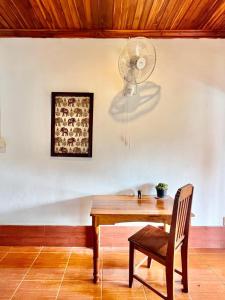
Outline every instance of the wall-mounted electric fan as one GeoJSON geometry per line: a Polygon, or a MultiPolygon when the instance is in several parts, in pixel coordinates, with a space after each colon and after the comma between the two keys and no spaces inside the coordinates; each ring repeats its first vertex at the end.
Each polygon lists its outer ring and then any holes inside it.
{"type": "Polygon", "coordinates": [[[155,67],[156,61],[156,52],[154,47],[151,43],[149,39],[140,37],[136,38],[129,39],[127,44],[119,57],[118,67],[121,75],[124,80],[125,85],[124,86],[124,96],[134,96],[137,92],[137,85],[147,80],[152,73],[155,67]]]}

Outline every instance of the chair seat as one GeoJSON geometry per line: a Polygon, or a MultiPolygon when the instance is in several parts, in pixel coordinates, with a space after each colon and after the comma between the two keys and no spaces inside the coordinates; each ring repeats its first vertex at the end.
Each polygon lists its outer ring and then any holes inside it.
{"type": "Polygon", "coordinates": [[[163,230],[152,226],[148,225],[142,229],[129,238],[128,240],[138,246],[150,251],[159,256],[166,257],[167,249],[168,244],[169,234],[163,230]]]}

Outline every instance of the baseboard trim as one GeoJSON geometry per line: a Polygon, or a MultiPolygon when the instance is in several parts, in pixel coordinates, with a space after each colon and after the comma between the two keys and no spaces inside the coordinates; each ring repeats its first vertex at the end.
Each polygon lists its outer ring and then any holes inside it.
{"type": "MultiPolygon", "coordinates": [[[[3,246],[65,246],[84,247],[92,247],[93,243],[91,226],[44,226],[46,225],[34,226],[8,225],[0,225],[0,245],[3,246]]],[[[190,241],[189,243],[191,248],[225,248],[225,227],[192,226],[190,232],[190,241]]],[[[118,247],[128,246],[128,237],[140,229],[142,227],[130,226],[101,226],[101,246],[118,247]]]]}

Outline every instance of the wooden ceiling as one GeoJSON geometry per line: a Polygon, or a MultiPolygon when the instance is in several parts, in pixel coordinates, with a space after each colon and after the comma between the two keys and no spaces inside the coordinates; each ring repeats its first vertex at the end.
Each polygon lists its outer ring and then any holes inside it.
{"type": "Polygon", "coordinates": [[[128,37],[138,36],[167,38],[176,37],[209,37],[213,38],[218,37],[225,38],[225,0],[0,0],[0,37],[93,37],[97,38],[128,37]]]}

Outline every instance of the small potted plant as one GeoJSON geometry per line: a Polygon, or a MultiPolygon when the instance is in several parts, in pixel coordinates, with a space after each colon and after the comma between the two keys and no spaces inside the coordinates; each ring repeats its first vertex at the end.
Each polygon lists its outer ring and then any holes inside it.
{"type": "Polygon", "coordinates": [[[168,184],[163,183],[159,183],[155,186],[157,193],[157,197],[159,198],[163,198],[167,195],[168,185],[168,184]]]}

